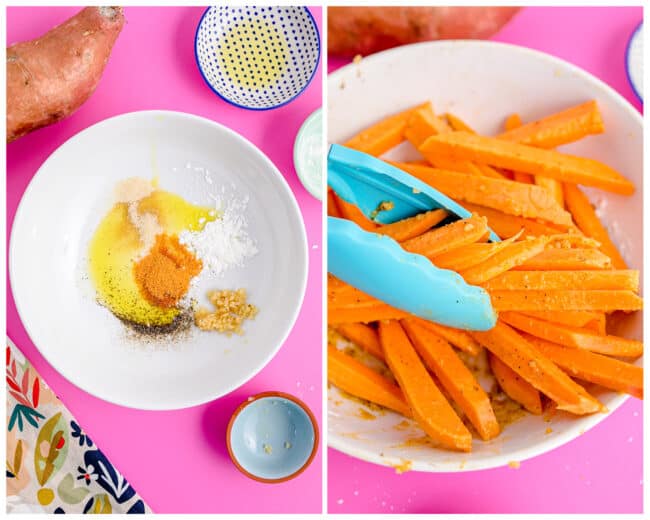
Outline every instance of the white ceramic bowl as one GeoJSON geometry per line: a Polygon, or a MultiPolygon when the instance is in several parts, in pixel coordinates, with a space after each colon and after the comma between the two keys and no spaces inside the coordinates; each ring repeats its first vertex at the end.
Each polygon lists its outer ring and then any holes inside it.
{"type": "MultiPolygon", "coordinates": [[[[606,133],[563,147],[563,151],[600,160],[616,168],[637,185],[634,196],[626,197],[588,189],[592,201],[601,201],[600,212],[631,268],[642,269],[642,197],[643,189],[642,118],[619,94],[589,74],[563,61],[542,53],[510,45],[477,41],[444,41],[400,47],[365,58],[358,64],[351,64],[330,75],[328,81],[328,142],[340,143],[378,119],[430,99],[437,113],[453,112],[480,132],[490,135],[499,131],[506,116],[515,111],[528,121],[590,99],[598,100],[606,126],[606,133]]],[[[411,470],[439,472],[466,471],[502,466],[538,455],[566,443],[606,418],[605,413],[580,418],[559,413],[548,423],[539,417],[528,416],[508,426],[498,438],[490,442],[474,441],[471,455],[438,450],[409,440],[424,436],[416,425],[395,428],[404,419],[390,411],[371,421],[358,412],[361,405],[342,396],[333,386],[328,393],[328,445],[355,457],[380,464],[401,467],[409,460],[411,470]]],[[[642,314],[637,313],[621,323],[616,333],[642,340],[642,314]]],[[[604,391],[597,394],[612,414],[628,397],[624,395],[604,391]]],[[[391,155],[403,158],[416,152],[409,146],[402,145],[391,155]]]]}
{"type": "Polygon", "coordinates": [[[9,256],[11,284],[18,311],[30,337],[47,360],[68,380],[95,396],[125,406],[146,409],[175,409],[203,403],[221,396],[245,383],[267,364],[281,346],[293,325],[303,300],[307,271],[307,246],[303,222],[295,198],[279,171],[261,151],[235,132],[207,119],[177,112],[149,111],[121,115],[101,122],[80,132],[57,149],[38,170],[23,196],[13,224],[9,256]],[[109,207],[115,182],[133,176],[149,178],[158,175],[161,188],[177,193],[193,203],[212,205],[211,194],[223,199],[250,197],[245,213],[249,235],[256,241],[259,253],[241,267],[226,272],[222,278],[205,278],[191,293],[207,306],[205,292],[210,289],[246,287],[250,301],[261,309],[257,317],[245,324],[245,336],[228,336],[195,330],[181,341],[157,340],[144,344],[127,337],[125,326],[95,300],[95,293],[86,273],[89,239],[109,207]],[[207,168],[212,184],[205,182],[207,168]]]}

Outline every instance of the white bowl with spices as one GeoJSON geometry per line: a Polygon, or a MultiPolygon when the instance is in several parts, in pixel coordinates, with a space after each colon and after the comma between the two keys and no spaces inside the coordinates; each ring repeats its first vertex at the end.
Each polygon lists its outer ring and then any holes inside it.
{"type": "Polygon", "coordinates": [[[102,121],[71,138],[52,154],[35,175],[22,198],[12,227],[9,257],[11,286],[18,310],[29,336],[47,360],[66,378],[89,393],[116,404],[143,409],[175,409],[201,404],[226,394],[249,380],[271,360],[289,334],[302,304],[307,277],[307,247],[304,225],[295,198],[281,174],[263,153],[239,134],[207,119],[176,112],[150,111],[126,114],[102,121]],[[206,224],[203,237],[183,232],[180,237],[203,261],[203,272],[192,281],[187,297],[208,308],[208,291],[245,289],[248,301],[258,309],[257,315],[243,324],[244,335],[204,332],[193,326],[181,334],[143,338],[135,335],[105,307],[97,304],[95,290],[88,278],[88,245],[93,233],[111,205],[111,194],[117,183],[131,177],[153,178],[160,187],[193,204],[215,208],[222,218],[206,224]],[[242,226],[251,243],[238,241],[242,226]],[[217,239],[222,247],[218,256],[213,245],[217,239]],[[48,258],[49,269],[43,269],[43,259],[48,258]]]}

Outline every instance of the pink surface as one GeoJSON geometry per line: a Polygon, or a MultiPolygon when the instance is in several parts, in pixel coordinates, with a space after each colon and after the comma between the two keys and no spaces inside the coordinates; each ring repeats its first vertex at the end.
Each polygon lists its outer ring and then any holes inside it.
{"type": "MultiPolygon", "coordinates": [[[[468,473],[444,474],[408,473],[397,476],[394,470],[359,461],[332,449],[328,450],[328,512],[334,513],[641,513],[643,508],[642,427],[642,402],[630,398],[625,404],[598,426],[566,445],[551,452],[522,463],[518,470],[507,468],[468,473]]],[[[642,17],[642,8],[527,8],[522,11],[493,39],[545,51],[580,66],[612,86],[637,108],[641,107],[626,79],[624,57],[627,40],[642,17]]],[[[329,66],[330,72],[347,62],[339,59],[330,59],[329,66]]]]}
{"type": "MultiPolygon", "coordinates": [[[[267,390],[278,390],[292,393],[305,401],[320,419],[322,410],[321,375],[321,204],[307,193],[296,176],[292,158],[293,140],[303,120],[321,104],[322,77],[320,70],[304,94],[283,108],[265,112],[255,112],[232,107],[214,95],[202,79],[194,62],[193,47],[195,30],[204,8],[178,8],[125,8],[125,15],[128,22],[117,42],[101,83],[90,100],[71,118],[9,144],[7,151],[7,216],[9,231],[19,201],[30,179],[47,157],[67,139],[91,124],[120,113],[148,109],[167,109],[197,114],[217,121],[244,135],[266,153],[284,175],[298,201],[305,221],[309,247],[309,275],[306,296],[297,324],[279,353],[265,369],[246,385],[221,399],[205,405],[174,412],[146,412],[122,408],[97,399],[78,389],[53,370],[30,341],[21,323],[10,290],[7,296],[7,332],[97,444],[156,513],[260,512],[321,512],[321,451],[307,470],[295,480],[276,485],[261,484],[248,479],[237,471],[228,458],[225,443],[225,430],[229,417],[239,403],[250,395],[267,390]]],[[[75,13],[79,8],[9,8],[7,20],[8,43],[34,38],[75,13]]],[[[321,8],[310,8],[320,26],[321,8]]]]}

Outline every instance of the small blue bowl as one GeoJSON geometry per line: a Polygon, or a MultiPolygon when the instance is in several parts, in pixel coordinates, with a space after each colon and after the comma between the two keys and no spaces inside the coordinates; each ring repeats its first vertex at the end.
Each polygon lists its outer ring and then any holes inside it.
{"type": "Polygon", "coordinates": [[[279,483],[294,478],[307,468],[315,456],[318,446],[319,432],[315,417],[303,402],[291,395],[279,392],[265,392],[250,398],[239,406],[230,419],[227,432],[227,445],[230,457],[237,468],[251,479],[266,483],[279,483]]]}
{"type": "Polygon", "coordinates": [[[632,34],[627,44],[625,60],[626,60],[626,74],[633,91],[639,100],[643,103],[643,21],[636,28],[632,34]]]}
{"type": "Polygon", "coordinates": [[[226,101],[238,107],[256,110],[265,110],[279,107],[291,101],[301,94],[311,81],[317,69],[320,57],[320,38],[317,26],[307,7],[239,6],[209,7],[203,15],[197,28],[195,39],[195,56],[198,67],[205,81],[216,94],[226,101]]]}

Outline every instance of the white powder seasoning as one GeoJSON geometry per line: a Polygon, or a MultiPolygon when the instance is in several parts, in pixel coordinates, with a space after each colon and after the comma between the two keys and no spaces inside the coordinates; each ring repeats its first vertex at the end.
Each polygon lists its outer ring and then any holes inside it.
{"type": "Polygon", "coordinates": [[[202,261],[205,269],[217,276],[222,276],[224,272],[235,267],[241,267],[247,259],[257,254],[258,250],[254,241],[247,233],[247,224],[244,214],[246,206],[246,201],[236,201],[232,200],[222,211],[217,200],[217,208],[222,215],[215,220],[207,223],[202,231],[194,232],[185,231],[180,234],[179,239],[180,243],[184,245],[202,261]]]}

